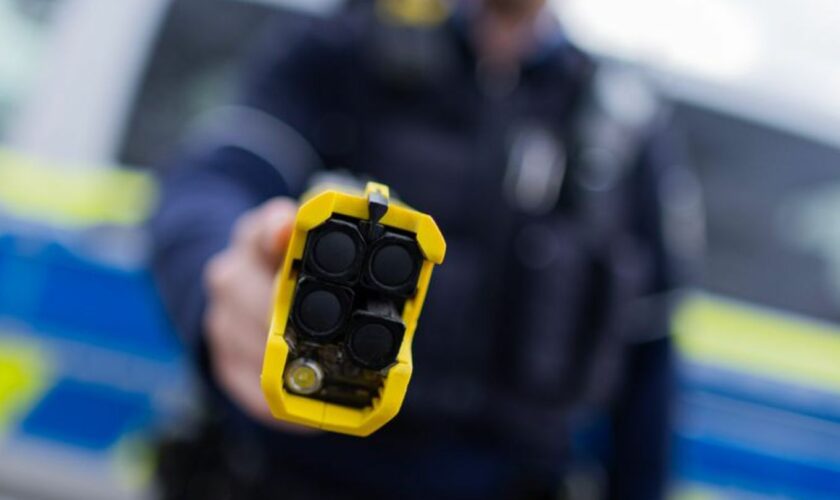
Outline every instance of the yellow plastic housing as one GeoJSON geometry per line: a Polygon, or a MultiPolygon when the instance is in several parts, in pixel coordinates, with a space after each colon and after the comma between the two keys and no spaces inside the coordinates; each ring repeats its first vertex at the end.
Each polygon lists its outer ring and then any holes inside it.
{"type": "Polygon", "coordinates": [[[401,408],[413,369],[411,345],[434,265],[443,263],[446,247],[444,239],[435,222],[431,217],[390,200],[388,210],[379,222],[383,225],[416,234],[416,239],[424,258],[420,271],[415,295],[406,300],[402,315],[406,331],[395,362],[388,370],[378,396],[370,406],[361,409],[344,406],[290,393],[284,386],[284,376],[289,350],[285,337],[286,327],[294,297],[298,275],[293,262],[302,260],[308,232],[320,225],[335,214],[361,219],[369,219],[368,194],[375,190],[387,198],[390,194],[387,186],[369,182],[364,193],[349,193],[342,189],[330,189],[316,193],[304,201],[299,209],[286,255],[278,276],[271,325],[267,341],[261,378],[261,385],[273,416],[278,419],[334,432],[358,436],[367,436],[379,429],[396,415],[401,408]]]}

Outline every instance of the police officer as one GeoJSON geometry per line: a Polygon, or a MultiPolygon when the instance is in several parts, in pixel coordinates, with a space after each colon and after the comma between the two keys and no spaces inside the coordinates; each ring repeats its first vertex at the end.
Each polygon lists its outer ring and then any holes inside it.
{"type": "Polygon", "coordinates": [[[245,82],[241,103],[221,110],[164,184],[160,208],[153,221],[155,274],[167,307],[203,373],[210,393],[208,416],[192,441],[164,446],[159,473],[165,498],[558,498],[573,465],[570,429],[598,414],[607,416],[603,494],[613,498],[661,499],[666,476],[671,347],[667,334],[667,297],[676,280],[667,196],[674,170],[655,100],[638,81],[597,66],[565,38],[558,22],[541,0],[489,0],[448,4],[434,0],[385,0],[360,3],[291,37],[279,32],[269,39],[245,82]],[[338,169],[389,184],[405,202],[436,217],[449,244],[446,262],[436,273],[414,344],[416,371],[401,415],[367,440],[315,432],[272,420],[260,390],[259,377],[275,272],[284,252],[298,196],[318,171],[338,169]]]}

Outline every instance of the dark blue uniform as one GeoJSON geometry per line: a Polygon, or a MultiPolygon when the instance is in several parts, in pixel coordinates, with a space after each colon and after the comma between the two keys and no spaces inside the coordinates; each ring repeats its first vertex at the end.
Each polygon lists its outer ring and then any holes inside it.
{"type": "Polygon", "coordinates": [[[436,273],[414,344],[415,372],[402,413],[380,432],[365,440],[330,434],[313,437],[288,436],[263,430],[223,403],[226,451],[248,442],[249,467],[264,475],[234,497],[268,495],[279,488],[292,496],[508,498],[542,494],[556,489],[570,451],[568,433],[574,418],[599,409],[610,416],[609,489],[614,498],[660,498],[667,466],[668,404],[671,376],[667,324],[659,313],[625,314],[634,301],[665,292],[674,286],[674,272],[663,241],[660,188],[670,164],[666,145],[658,136],[636,137],[631,161],[605,185],[586,179],[575,162],[587,152],[577,142],[582,103],[591,89],[594,62],[559,37],[546,39],[509,80],[483,78],[464,26],[456,17],[439,26],[417,30],[384,24],[366,12],[353,12],[313,25],[291,43],[286,36],[271,41],[247,80],[242,105],[229,110],[232,130],[208,134],[205,144],[194,148],[164,185],[161,207],[154,220],[155,270],[163,296],[180,332],[199,357],[207,356],[202,343],[202,269],[209,258],[227,245],[230,228],[239,214],[274,196],[298,196],[316,168],[342,168],[387,184],[407,203],[434,216],[448,241],[447,261],[436,273]],[[518,206],[509,194],[517,160],[517,138],[538,129],[563,162],[556,200],[541,208],[518,206]]]}

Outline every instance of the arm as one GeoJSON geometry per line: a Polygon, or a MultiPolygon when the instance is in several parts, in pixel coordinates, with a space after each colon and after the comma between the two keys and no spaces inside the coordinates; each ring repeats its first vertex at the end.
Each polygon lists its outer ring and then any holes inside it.
{"type": "Polygon", "coordinates": [[[633,203],[637,217],[634,230],[639,238],[647,244],[653,258],[642,312],[627,346],[622,390],[612,409],[613,461],[610,472],[610,498],[633,499],[656,499],[665,497],[670,461],[670,445],[672,430],[672,402],[675,389],[672,341],[670,337],[670,316],[674,293],[686,280],[690,262],[696,258],[697,235],[690,233],[697,230],[702,221],[696,187],[689,173],[680,166],[682,160],[677,138],[661,132],[653,138],[643,152],[633,180],[633,203]]]}
{"type": "Polygon", "coordinates": [[[243,105],[235,107],[237,120],[211,124],[163,181],[159,208],[149,224],[153,240],[152,269],[163,299],[181,338],[195,357],[210,387],[220,386],[231,399],[253,416],[267,421],[269,417],[259,389],[259,372],[276,267],[285,249],[283,233],[294,217],[294,206],[288,201],[275,201],[279,197],[298,194],[310,169],[321,160],[317,147],[321,140],[313,136],[312,119],[327,114],[330,104],[319,97],[324,92],[322,71],[331,66],[330,54],[314,34],[308,34],[289,49],[272,38],[245,86],[243,105]]]}
{"type": "Polygon", "coordinates": [[[232,148],[221,148],[186,161],[180,169],[163,181],[159,206],[150,223],[150,228],[153,239],[152,268],[158,287],[178,333],[191,351],[197,352],[203,329],[202,322],[206,299],[202,278],[204,268],[211,257],[227,247],[232,227],[242,214],[268,199],[272,194],[281,195],[287,192],[282,178],[273,170],[248,152],[232,148]]]}

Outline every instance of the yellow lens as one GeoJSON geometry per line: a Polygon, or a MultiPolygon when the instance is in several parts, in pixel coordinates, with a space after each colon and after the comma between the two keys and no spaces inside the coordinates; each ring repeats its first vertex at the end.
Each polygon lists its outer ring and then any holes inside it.
{"type": "Polygon", "coordinates": [[[323,372],[319,364],[313,360],[303,359],[297,359],[290,364],[286,375],[286,386],[293,392],[304,395],[310,395],[320,390],[323,382],[323,372]]]}
{"type": "Polygon", "coordinates": [[[300,367],[294,371],[292,375],[295,385],[304,389],[309,389],[317,384],[315,372],[311,367],[300,367]]]}

